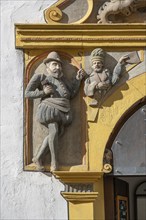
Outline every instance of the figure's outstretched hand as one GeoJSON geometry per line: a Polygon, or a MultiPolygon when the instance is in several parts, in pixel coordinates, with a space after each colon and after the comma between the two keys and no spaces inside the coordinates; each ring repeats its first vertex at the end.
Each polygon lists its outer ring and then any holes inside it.
{"type": "Polygon", "coordinates": [[[84,78],[85,74],[84,70],[82,68],[78,70],[76,77],[77,80],[82,80],[84,78]]]}
{"type": "Polygon", "coordinates": [[[126,62],[129,58],[129,56],[127,55],[122,56],[119,60],[119,63],[124,65],[125,63],[126,65],[126,62]]]}

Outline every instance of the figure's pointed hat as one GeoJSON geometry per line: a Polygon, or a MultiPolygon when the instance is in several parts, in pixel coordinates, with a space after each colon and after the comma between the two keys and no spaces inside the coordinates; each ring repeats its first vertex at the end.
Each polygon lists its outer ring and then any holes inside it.
{"type": "Polygon", "coordinates": [[[47,57],[48,58],[46,58],[43,60],[44,64],[45,64],[51,61],[56,61],[60,63],[61,65],[62,63],[62,62],[60,58],[60,57],[57,52],[53,51],[49,53],[47,57]]]}
{"type": "Polygon", "coordinates": [[[100,48],[98,48],[94,49],[91,53],[91,57],[90,55],[91,62],[96,61],[94,60],[102,61],[100,62],[104,63],[105,55],[105,51],[104,50],[100,48]]]}

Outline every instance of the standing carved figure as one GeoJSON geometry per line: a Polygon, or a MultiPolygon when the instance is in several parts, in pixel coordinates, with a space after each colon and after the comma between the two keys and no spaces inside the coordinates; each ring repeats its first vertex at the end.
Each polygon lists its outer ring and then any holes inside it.
{"type": "Polygon", "coordinates": [[[122,72],[122,68],[126,62],[126,61],[128,58],[128,56],[122,56],[115,67],[112,74],[110,73],[109,69],[104,68],[105,52],[104,50],[100,48],[96,48],[96,49],[92,51],[91,56],[91,60],[92,72],[89,76],[85,81],[84,89],[85,95],[93,98],[92,102],[89,105],[93,107],[93,106],[97,106],[98,103],[111,87],[112,86],[118,81],[119,77],[122,72]]]}
{"type": "Polygon", "coordinates": [[[58,136],[63,133],[65,126],[69,125],[72,121],[72,116],[70,106],[70,101],[77,93],[79,89],[80,83],[82,79],[84,74],[82,68],[78,71],[76,76],[72,82],[69,82],[64,76],[62,70],[62,62],[58,54],[59,53],[53,52],[49,53],[47,57],[44,61],[44,63],[46,66],[47,74],[34,74],[27,86],[25,93],[25,97],[32,99],[41,98],[40,104],[38,105],[37,112],[37,117],[38,121],[49,129],[48,136],[45,138],[36,155],[32,160],[37,166],[37,170],[44,170],[44,166],[43,168],[42,163],[41,157],[47,147],[50,149],[51,159],[51,166],[50,171],[54,171],[58,169],[58,161],[57,157],[58,151],[58,136]]]}

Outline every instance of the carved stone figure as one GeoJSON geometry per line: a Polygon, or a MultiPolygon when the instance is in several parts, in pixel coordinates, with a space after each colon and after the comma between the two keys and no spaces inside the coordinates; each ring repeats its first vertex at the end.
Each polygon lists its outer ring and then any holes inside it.
{"type": "Polygon", "coordinates": [[[62,134],[65,126],[69,125],[72,121],[72,116],[70,106],[70,101],[77,93],[79,89],[80,83],[82,79],[84,74],[82,68],[78,71],[76,76],[72,82],[68,81],[64,76],[62,70],[62,62],[58,54],[58,53],[54,52],[49,53],[46,59],[43,61],[46,66],[47,74],[34,74],[27,86],[25,93],[25,97],[32,99],[41,98],[40,104],[37,109],[37,117],[38,121],[49,129],[48,136],[45,138],[36,155],[32,160],[37,166],[37,170],[44,170],[44,167],[42,165],[42,155],[47,147],[50,149],[51,159],[51,166],[50,171],[54,171],[58,169],[58,162],[57,158],[58,150],[58,136],[62,134]]]}
{"type": "Polygon", "coordinates": [[[142,0],[111,0],[108,2],[106,2],[99,8],[97,17],[98,23],[111,23],[109,19],[108,20],[109,15],[114,14],[122,13],[124,16],[128,16],[132,14],[137,8],[144,7],[146,6],[146,2],[142,0]]]}
{"type": "Polygon", "coordinates": [[[97,106],[98,103],[111,87],[112,86],[117,82],[122,71],[122,68],[126,61],[129,57],[127,56],[122,56],[115,67],[112,74],[110,72],[108,68],[107,70],[104,66],[105,55],[106,55],[104,50],[100,48],[96,48],[98,49],[93,50],[91,54],[91,60],[92,72],[89,76],[85,81],[84,89],[85,95],[93,98],[92,102],[88,105],[93,106],[97,106]]]}

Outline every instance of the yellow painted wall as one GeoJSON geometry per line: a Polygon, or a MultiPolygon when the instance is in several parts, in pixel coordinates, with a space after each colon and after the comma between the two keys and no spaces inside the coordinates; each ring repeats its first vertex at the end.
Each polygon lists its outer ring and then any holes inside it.
{"type": "Polygon", "coordinates": [[[92,171],[96,171],[101,172],[102,168],[102,163],[104,150],[110,135],[116,125],[123,114],[135,103],[146,95],[146,73],[144,73],[128,81],[123,85],[116,90],[115,93],[110,96],[103,104],[103,108],[99,109],[97,120],[96,122],[89,122],[89,140],[90,140],[88,144],[89,146],[89,152],[90,170],[92,171]]]}

